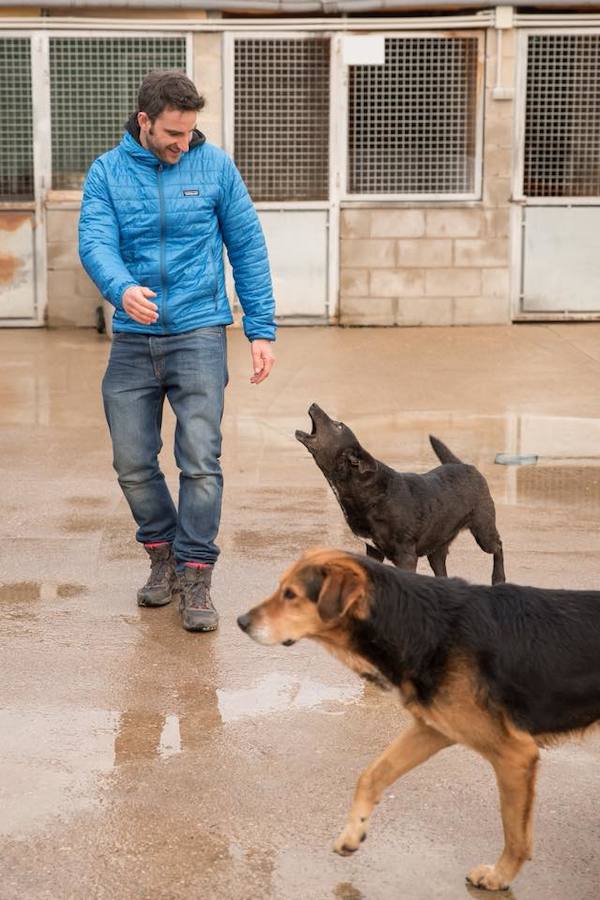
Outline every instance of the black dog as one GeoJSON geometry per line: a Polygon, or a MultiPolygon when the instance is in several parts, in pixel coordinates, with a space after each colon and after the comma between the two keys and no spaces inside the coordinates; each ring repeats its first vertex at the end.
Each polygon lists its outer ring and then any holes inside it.
{"type": "Polygon", "coordinates": [[[366,541],[366,554],[381,562],[386,558],[402,569],[416,571],[418,557],[427,557],[435,576],[447,576],[446,559],[451,543],[462,529],[469,529],[482,551],[493,555],[492,584],[505,581],[502,544],[495,522],[495,508],[486,480],[474,466],[463,463],[437,438],[430,436],[432,447],[443,465],[424,474],[400,473],[374,458],[363,448],[351,430],[343,423],[332,420],[316,403],[307,410],[313,424],[311,434],[297,430],[295,436],[310,452],[336,495],[349,526],[356,536],[366,541]]]}
{"type": "Polygon", "coordinates": [[[455,578],[444,580],[403,572],[361,556],[328,549],[307,552],[285,572],[275,593],[237,620],[241,629],[258,642],[265,645],[292,644],[305,637],[316,641],[355,671],[373,682],[382,679],[397,690],[413,723],[360,775],[348,821],[333,848],[343,856],[357,851],[366,836],[370,815],[387,787],[411,769],[452,744],[462,744],[476,751],[494,767],[498,785],[506,846],[495,865],[479,865],[467,875],[473,885],[493,890],[505,889],[532,853],[533,810],[539,749],[600,722],[600,592],[544,589],[505,584],[493,587],[472,585],[455,578]]]}

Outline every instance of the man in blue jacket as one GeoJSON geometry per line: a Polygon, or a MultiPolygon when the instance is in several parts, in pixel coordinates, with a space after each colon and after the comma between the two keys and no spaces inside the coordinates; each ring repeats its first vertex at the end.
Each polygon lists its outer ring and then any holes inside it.
{"type": "Polygon", "coordinates": [[[261,226],[241,176],[229,156],[213,145],[195,128],[197,114],[205,104],[190,79],[178,71],[151,72],[140,86],[137,112],[131,116],[120,144],[94,161],[85,181],[79,229],[79,247],[82,264],[104,297],[114,305],[112,347],[102,389],[118,479],[138,527],[136,536],[150,556],[151,576],[138,593],[139,606],[163,606],[179,591],[182,624],[189,631],[212,631],[219,622],[210,594],[211,574],[219,552],[216,543],[222,500],[221,423],[227,375],[226,328],[233,320],[225,288],[222,247],[226,246],[242,308],[244,333],[251,343],[253,373],[250,381],[258,385],[268,376],[274,361],[270,346],[275,337],[274,304],[268,258],[261,226]],[[177,511],[158,463],[163,405],[166,396],[176,415],[175,456],[180,472],[179,502],[177,511]]]}

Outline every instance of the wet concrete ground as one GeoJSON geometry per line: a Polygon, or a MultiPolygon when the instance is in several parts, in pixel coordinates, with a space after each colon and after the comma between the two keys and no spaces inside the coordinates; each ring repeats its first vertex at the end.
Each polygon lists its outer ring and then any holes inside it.
{"type": "MultiPolygon", "coordinates": [[[[115,480],[98,391],[109,343],[92,332],[0,331],[0,454],[2,477],[0,540],[0,895],[3,900],[82,898],[342,900],[449,900],[482,895],[463,884],[468,867],[496,859],[502,836],[492,769],[460,747],[444,751],[390,789],[375,815],[367,842],[355,856],[345,860],[331,853],[360,771],[395,736],[406,720],[393,697],[368,686],[310,642],[276,650],[257,646],[237,630],[235,616],[272,590],[283,569],[306,547],[317,544],[358,549],[324,480],[292,432],[308,425],[306,409],[313,400],[352,426],[369,450],[398,469],[424,471],[436,463],[426,437],[431,431],[486,474],[495,498],[509,579],[540,585],[600,588],[600,324],[496,328],[379,330],[289,329],[280,331],[277,368],[264,386],[251,387],[248,346],[239,332],[230,331],[230,382],[224,426],[225,501],[214,597],[223,617],[217,634],[196,636],[181,631],[175,609],[139,610],[134,593],[146,576],[145,557],[135,543],[130,517],[115,480]],[[537,454],[536,466],[494,466],[497,452],[537,454]]],[[[512,895],[520,900],[591,900],[600,896],[600,736],[543,753],[537,805],[535,858],[515,881],[512,895]]],[[[491,563],[468,535],[460,537],[449,556],[449,572],[488,582],[491,563]]],[[[167,417],[164,465],[172,484],[177,476],[169,451],[173,419],[167,417]]]]}

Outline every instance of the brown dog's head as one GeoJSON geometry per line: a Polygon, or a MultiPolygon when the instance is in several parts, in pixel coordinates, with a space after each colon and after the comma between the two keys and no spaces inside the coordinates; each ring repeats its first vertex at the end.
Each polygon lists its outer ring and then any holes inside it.
{"type": "Polygon", "coordinates": [[[369,611],[369,584],[365,570],[356,559],[341,551],[331,550],[314,550],[306,553],[285,572],[275,593],[237,620],[240,628],[257,642],[267,645],[283,644],[289,645],[305,637],[324,638],[343,644],[343,635],[348,632],[351,619],[366,619],[369,611]]]}

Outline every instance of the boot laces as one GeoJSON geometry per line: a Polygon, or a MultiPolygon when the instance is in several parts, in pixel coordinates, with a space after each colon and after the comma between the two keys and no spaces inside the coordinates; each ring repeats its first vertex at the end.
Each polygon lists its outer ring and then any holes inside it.
{"type": "Polygon", "coordinates": [[[210,586],[204,578],[200,577],[192,582],[185,583],[184,592],[184,603],[187,608],[195,609],[210,610],[214,609],[210,596],[210,586]]]}
{"type": "Polygon", "coordinates": [[[151,569],[147,584],[147,587],[153,587],[168,579],[170,569],[172,564],[170,558],[153,558],[151,561],[151,569]]]}

